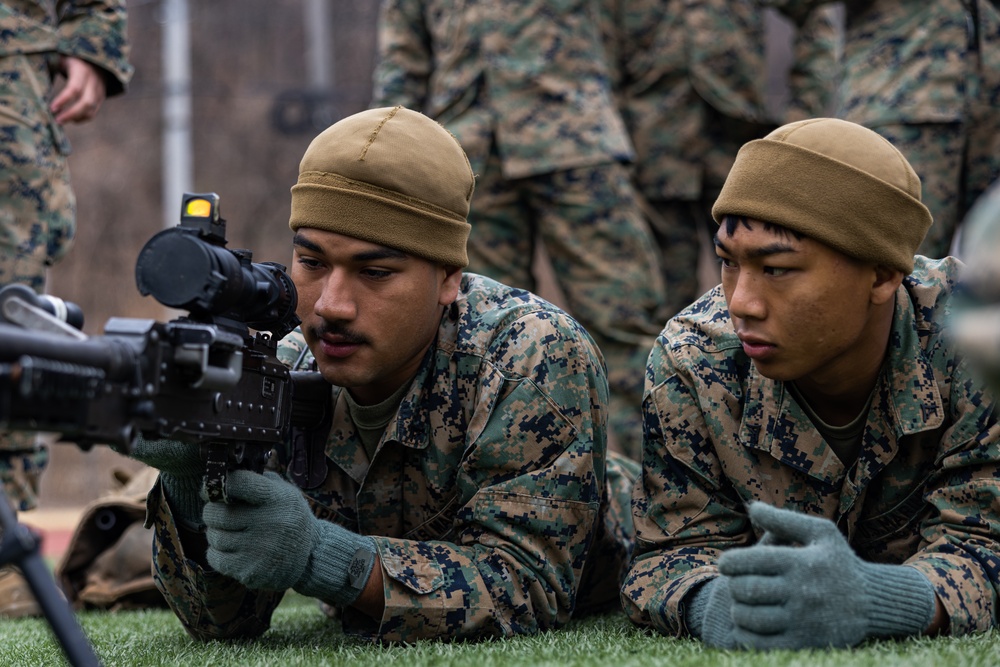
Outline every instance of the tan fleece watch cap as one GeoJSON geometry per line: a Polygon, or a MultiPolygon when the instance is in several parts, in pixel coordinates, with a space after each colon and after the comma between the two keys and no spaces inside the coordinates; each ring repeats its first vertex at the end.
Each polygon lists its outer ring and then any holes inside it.
{"type": "Polygon", "coordinates": [[[817,118],[787,124],[775,130],[762,139],[750,141],[741,148],[712,211],[714,219],[721,224],[727,215],[751,218],[785,227],[821,242],[849,256],[898,269],[908,275],[913,269],[913,257],[932,223],[931,213],[921,202],[921,186],[919,177],[901,153],[884,138],[863,126],[841,119],[817,118]]]}
{"type": "Polygon", "coordinates": [[[475,181],[468,159],[456,138],[440,124],[421,113],[398,106],[363,111],[338,121],[320,134],[311,142],[300,163],[298,181],[292,188],[290,227],[293,231],[303,227],[325,230],[368,241],[449,266],[465,267],[468,263],[466,245],[470,229],[467,219],[475,181]]]}

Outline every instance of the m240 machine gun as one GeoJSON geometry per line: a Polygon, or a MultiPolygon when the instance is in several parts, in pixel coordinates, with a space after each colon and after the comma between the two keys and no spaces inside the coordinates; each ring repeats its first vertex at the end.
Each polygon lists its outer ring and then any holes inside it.
{"type": "MultiPolygon", "coordinates": [[[[18,430],[52,432],[84,449],[103,443],[127,455],[139,438],[176,440],[179,446],[200,446],[206,458],[206,489],[211,500],[226,501],[225,474],[235,467],[263,471],[272,449],[289,441],[294,426],[308,427],[323,420],[329,407],[330,388],[318,373],[291,371],[276,358],[277,342],[298,325],[296,290],[282,265],[273,262],[253,263],[251,251],[226,249],[225,220],[220,217],[217,194],[184,194],[180,224],[157,233],[141,248],[134,275],[140,293],[188,314],[168,322],[114,317],[107,321],[102,336],[82,334],[80,309],[16,284],[0,288],[0,432],[18,430]]],[[[4,503],[3,562],[18,561],[73,664],[92,664],[92,654],[73,637],[57,600],[38,579],[45,571],[38,558],[29,558],[23,530],[4,503]]]]}
{"type": "Polygon", "coordinates": [[[308,424],[323,407],[315,400],[293,400],[293,396],[324,390],[318,373],[292,372],[276,358],[277,341],[298,326],[296,290],[282,265],[272,262],[254,263],[249,250],[226,250],[225,221],[220,217],[218,195],[184,195],[180,224],[153,235],[138,255],[135,273],[138,290],[168,307],[186,310],[188,314],[168,322],[115,317],[108,320],[101,336],[88,337],[51,313],[58,310],[53,300],[16,285],[0,289],[0,430],[31,430],[55,432],[84,449],[104,443],[127,455],[138,437],[172,439],[204,448],[207,457],[206,486],[212,500],[225,500],[225,472],[235,466],[261,471],[273,446],[287,441],[293,423],[308,424]]]}

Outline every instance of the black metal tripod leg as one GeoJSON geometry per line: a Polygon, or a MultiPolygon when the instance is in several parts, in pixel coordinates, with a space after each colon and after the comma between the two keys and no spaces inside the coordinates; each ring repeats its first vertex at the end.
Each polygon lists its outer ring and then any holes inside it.
{"type": "Polygon", "coordinates": [[[39,552],[41,539],[26,526],[19,523],[7,499],[2,481],[0,481],[0,525],[2,529],[0,536],[0,566],[9,564],[16,565],[22,572],[70,664],[74,667],[100,666],[99,661],[68,603],[61,595],[39,552]]]}

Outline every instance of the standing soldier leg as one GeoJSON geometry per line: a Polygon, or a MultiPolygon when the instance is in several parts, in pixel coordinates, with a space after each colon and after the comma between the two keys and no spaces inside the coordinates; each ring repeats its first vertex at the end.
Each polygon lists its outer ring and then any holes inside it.
{"type": "MultiPolygon", "coordinates": [[[[14,70],[1,73],[21,81],[35,81],[22,89],[4,90],[0,97],[0,133],[5,139],[0,148],[0,168],[6,176],[0,187],[0,286],[15,283],[25,284],[42,294],[44,289],[47,266],[67,252],[72,241],[75,216],[75,201],[70,184],[61,131],[56,127],[44,100],[33,93],[49,86],[41,70],[45,59],[4,58],[0,62],[14,70]]],[[[47,460],[45,453],[39,454],[34,434],[0,434],[0,472],[7,487],[8,495],[20,509],[28,509],[36,505],[37,479],[47,460]]]]}
{"type": "MultiPolygon", "coordinates": [[[[6,83],[0,92],[0,136],[5,137],[0,147],[0,169],[6,176],[0,187],[0,286],[15,283],[25,284],[41,294],[44,290],[47,265],[65,254],[71,244],[75,219],[74,200],[64,153],[68,151],[63,135],[48,110],[42,91],[49,88],[48,70],[42,55],[0,58],[0,79],[6,83]]],[[[48,461],[48,452],[34,433],[8,433],[0,431],[0,476],[8,499],[17,511],[36,507],[40,477],[48,461]]],[[[0,616],[38,615],[40,611],[24,579],[9,566],[0,568],[0,616]]]]}
{"type": "Polygon", "coordinates": [[[660,252],[661,270],[666,296],[662,312],[668,319],[693,302],[701,293],[698,268],[701,254],[701,239],[704,234],[700,203],[695,201],[675,200],[655,200],[648,202],[652,210],[650,226],[660,252]]]}
{"type": "MultiPolygon", "coordinates": [[[[980,103],[975,106],[966,123],[968,138],[963,199],[966,205],[963,218],[977,201],[1000,177],[1000,80],[991,81],[991,96],[988,103],[980,103]]],[[[1000,79],[1000,72],[995,72],[992,79],[1000,79]]]]}
{"type": "Polygon", "coordinates": [[[556,279],[565,295],[569,311],[592,335],[605,357],[610,388],[609,433],[612,448],[634,458],[639,456],[642,439],[641,408],[646,360],[665,321],[659,314],[665,299],[658,258],[650,230],[636,200],[626,169],[617,162],[562,171],[530,179],[532,206],[538,217],[539,232],[549,254],[556,279]]]}
{"type": "Polygon", "coordinates": [[[492,152],[482,173],[478,177],[468,218],[471,228],[467,249],[469,258],[468,271],[487,276],[510,286],[535,291],[535,281],[532,269],[534,255],[536,230],[533,217],[516,184],[502,178],[499,156],[492,152]]]}
{"type": "Polygon", "coordinates": [[[932,213],[933,222],[917,253],[933,258],[941,258],[948,255],[957,227],[965,213],[962,193],[964,173],[963,168],[965,145],[961,123],[925,123],[913,124],[886,125],[872,128],[889,141],[903,154],[921,179],[922,201],[932,213]]]}

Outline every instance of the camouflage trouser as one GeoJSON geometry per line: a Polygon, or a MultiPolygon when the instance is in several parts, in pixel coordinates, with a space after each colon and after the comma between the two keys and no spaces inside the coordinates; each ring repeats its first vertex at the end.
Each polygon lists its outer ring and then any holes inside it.
{"type": "Polygon", "coordinates": [[[739,150],[746,142],[765,136],[775,126],[728,116],[714,108],[692,90],[680,108],[681,119],[686,118],[697,130],[687,129],[682,132],[684,139],[675,137],[676,146],[661,145],[641,156],[643,162],[636,165],[636,180],[646,199],[645,210],[659,250],[666,300],[661,311],[668,319],[700,297],[699,268],[703,242],[710,243],[719,227],[712,218],[711,209],[721,191],[739,150]]]}
{"type": "MultiPolygon", "coordinates": [[[[46,268],[68,252],[73,237],[75,200],[71,189],[65,156],[69,145],[48,109],[46,99],[51,82],[45,55],[0,57],[0,170],[4,175],[0,188],[0,286],[13,283],[25,284],[40,292],[44,291],[46,268]]],[[[37,501],[38,479],[48,460],[47,450],[39,444],[35,433],[0,433],[0,479],[5,485],[7,496],[21,509],[33,508],[37,501]]]]}
{"type": "Polygon", "coordinates": [[[606,483],[609,487],[611,514],[615,522],[620,525],[624,535],[630,542],[634,543],[634,529],[631,505],[631,501],[634,483],[641,476],[642,466],[637,460],[621,455],[611,453],[608,458],[606,483]]]}
{"type": "Polygon", "coordinates": [[[980,138],[977,128],[972,128],[971,123],[934,123],[881,125],[872,128],[893,144],[905,156],[920,178],[922,187],[922,200],[933,216],[933,223],[917,253],[938,259],[947,256],[955,234],[962,220],[975,201],[1000,174],[1000,148],[995,137],[980,138]],[[973,134],[965,136],[970,129],[973,134]]]}
{"type": "Polygon", "coordinates": [[[543,242],[569,311],[592,335],[606,360],[610,390],[609,429],[614,446],[626,453],[637,457],[641,444],[641,405],[646,359],[665,320],[658,315],[664,296],[657,254],[649,228],[640,209],[625,166],[613,162],[513,180],[502,178],[498,156],[492,153],[478,180],[469,218],[472,228],[469,244],[469,271],[486,275],[511,286],[535,291],[533,264],[536,237],[543,242]]]}
{"type": "Polygon", "coordinates": [[[717,226],[711,216],[712,198],[693,201],[675,200],[651,200],[647,203],[652,210],[650,216],[651,226],[661,253],[662,273],[667,295],[664,312],[667,317],[671,317],[690,304],[701,294],[699,278],[699,263],[702,239],[708,239],[715,233],[717,226]]]}
{"type": "Polygon", "coordinates": [[[0,58],[0,168],[4,176],[0,189],[0,285],[16,282],[26,284],[41,292],[44,282],[45,268],[62,258],[72,246],[75,221],[75,200],[71,187],[66,155],[69,151],[69,145],[62,130],[49,111],[46,99],[51,82],[45,55],[13,56],[0,58]]]}

